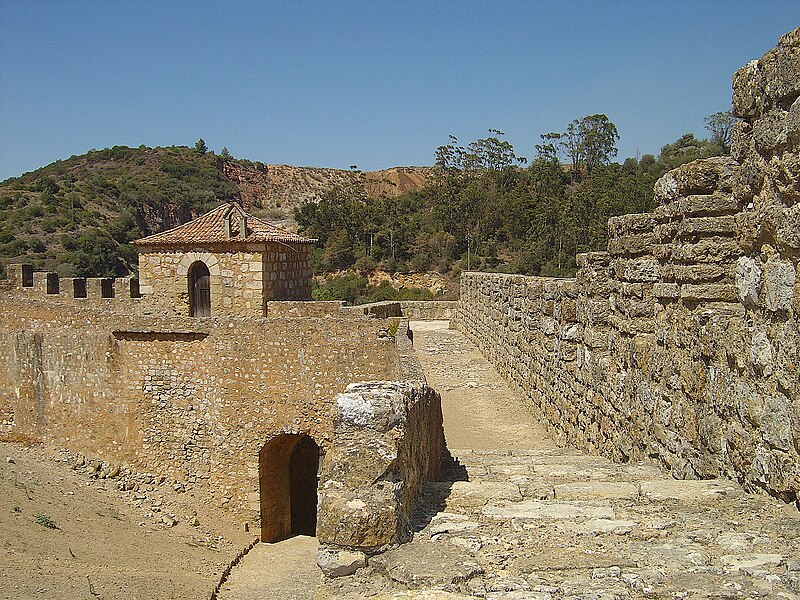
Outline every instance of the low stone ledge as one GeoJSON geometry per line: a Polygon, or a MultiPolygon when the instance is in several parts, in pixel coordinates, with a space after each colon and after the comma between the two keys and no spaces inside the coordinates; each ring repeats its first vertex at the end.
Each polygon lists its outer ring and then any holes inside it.
{"type": "Polygon", "coordinates": [[[680,295],[682,300],[699,301],[711,301],[734,302],[737,300],[737,294],[735,286],[728,284],[683,284],[680,289],[680,295]]]}

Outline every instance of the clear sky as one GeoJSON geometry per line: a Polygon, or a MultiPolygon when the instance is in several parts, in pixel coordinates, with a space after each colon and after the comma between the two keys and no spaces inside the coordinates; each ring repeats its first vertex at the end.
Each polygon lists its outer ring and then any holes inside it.
{"type": "Polygon", "coordinates": [[[493,1],[335,1],[296,2],[194,1],[42,1],[0,0],[0,181],[60,159],[113,145],[193,145],[200,136],[218,153],[224,145],[234,156],[263,162],[373,170],[394,166],[432,164],[436,146],[446,143],[451,132],[464,143],[485,136],[489,127],[504,131],[518,153],[530,157],[541,133],[563,130],[572,119],[604,112],[620,131],[619,158],[658,151],[687,131],[705,138],[704,116],[730,107],[732,72],[773,47],[780,35],[800,25],[800,1],[613,1],[581,2],[493,1]]]}

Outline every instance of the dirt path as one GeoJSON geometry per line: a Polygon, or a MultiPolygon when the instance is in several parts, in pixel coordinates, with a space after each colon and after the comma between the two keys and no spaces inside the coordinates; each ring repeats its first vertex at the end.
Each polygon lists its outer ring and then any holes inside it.
{"type": "Polygon", "coordinates": [[[240,565],[233,570],[230,577],[221,590],[218,596],[219,600],[306,600],[312,598],[322,576],[315,562],[315,556],[318,545],[316,538],[305,536],[297,536],[275,544],[257,544],[247,555],[240,565]]]}
{"type": "Polygon", "coordinates": [[[541,449],[554,447],[543,426],[539,424],[520,398],[498,374],[482,354],[460,333],[449,329],[447,321],[411,322],[414,335],[414,346],[429,384],[441,394],[446,440],[449,448],[490,449],[541,449]]]}

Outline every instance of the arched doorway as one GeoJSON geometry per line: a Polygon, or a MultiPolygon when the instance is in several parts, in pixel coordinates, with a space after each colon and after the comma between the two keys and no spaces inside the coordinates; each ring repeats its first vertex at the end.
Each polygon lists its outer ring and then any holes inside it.
{"type": "Polygon", "coordinates": [[[320,448],[312,438],[305,434],[281,434],[269,441],[259,452],[259,475],[261,526],[261,540],[267,542],[276,542],[297,535],[315,535],[316,530],[318,473],[320,453],[320,448]]]}
{"type": "Polygon", "coordinates": [[[197,317],[206,317],[211,316],[211,300],[210,275],[208,267],[201,261],[196,261],[190,267],[188,273],[188,284],[190,311],[190,316],[197,317]]]}

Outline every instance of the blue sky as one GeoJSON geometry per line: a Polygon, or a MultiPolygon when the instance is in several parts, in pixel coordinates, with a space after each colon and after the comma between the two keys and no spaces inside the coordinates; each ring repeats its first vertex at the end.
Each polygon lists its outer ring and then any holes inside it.
{"type": "Polygon", "coordinates": [[[780,35],[800,25],[800,1],[784,1],[493,2],[333,1],[301,2],[191,2],[177,1],[101,2],[0,0],[0,181],[60,159],[112,145],[192,145],[200,136],[218,153],[224,145],[234,156],[271,163],[347,168],[354,163],[364,170],[432,163],[435,149],[453,133],[464,143],[484,136],[490,127],[504,131],[518,153],[531,158],[540,133],[563,130],[572,119],[604,112],[620,130],[619,158],[655,152],[687,131],[705,138],[704,116],[730,107],[732,72],[773,47],[780,35]]]}

